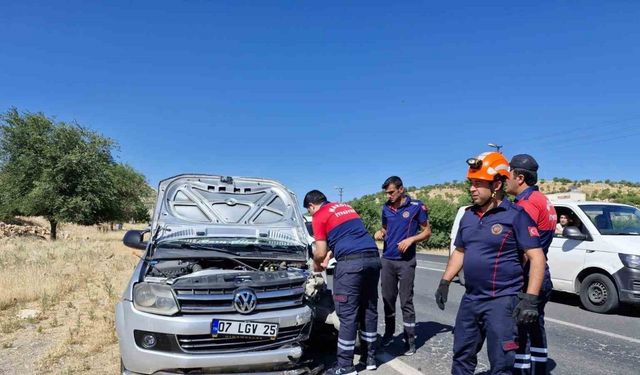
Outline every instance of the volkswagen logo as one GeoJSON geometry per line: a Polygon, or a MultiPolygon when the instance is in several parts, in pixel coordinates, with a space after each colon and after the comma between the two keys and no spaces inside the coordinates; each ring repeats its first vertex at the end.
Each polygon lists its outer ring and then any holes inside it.
{"type": "Polygon", "coordinates": [[[250,289],[240,289],[235,292],[233,302],[234,307],[236,311],[242,314],[247,314],[252,312],[255,310],[257,303],[257,297],[254,291],[250,289]]]}

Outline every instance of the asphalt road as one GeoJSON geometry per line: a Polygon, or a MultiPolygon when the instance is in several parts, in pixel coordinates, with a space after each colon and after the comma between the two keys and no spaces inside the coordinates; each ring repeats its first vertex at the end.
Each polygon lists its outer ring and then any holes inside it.
{"type": "MultiPolygon", "coordinates": [[[[556,292],[545,310],[551,374],[588,374],[607,375],[640,374],[640,308],[623,307],[618,313],[609,315],[591,313],[580,307],[578,297],[570,294],[556,292]]],[[[435,303],[434,293],[446,264],[446,257],[418,254],[418,266],[416,273],[414,301],[417,319],[417,353],[410,357],[402,356],[402,337],[401,317],[398,313],[396,329],[396,339],[392,347],[379,353],[378,358],[382,364],[375,373],[379,375],[390,374],[445,374],[450,373],[453,337],[452,332],[455,318],[464,289],[461,285],[452,283],[445,311],[439,310],[435,303]]],[[[476,373],[484,373],[490,368],[485,348],[479,355],[476,373]]],[[[380,324],[378,332],[382,333],[384,329],[382,322],[383,310],[381,302],[379,308],[380,324]]],[[[397,311],[401,312],[398,304],[397,311]]]]}

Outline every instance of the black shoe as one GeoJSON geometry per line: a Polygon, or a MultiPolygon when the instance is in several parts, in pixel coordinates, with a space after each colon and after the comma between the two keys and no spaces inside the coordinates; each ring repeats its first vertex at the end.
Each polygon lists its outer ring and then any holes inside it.
{"type": "Polygon", "coordinates": [[[393,334],[385,334],[381,339],[380,346],[383,347],[387,347],[391,344],[394,339],[393,334]]]}
{"type": "Polygon", "coordinates": [[[409,339],[405,347],[406,349],[406,350],[404,354],[406,356],[411,356],[416,353],[415,340],[416,339],[409,339]]]}
{"type": "Polygon", "coordinates": [[[361,356],[360,361],[359,363],[363,365],[366,369],[367,370],[376,370],[377,368],[377,363],[375,359],[376,358],[370,357],[361,356]]]}
{"type": "Polygon", "coordinates": [[[354,366],[342,367],[337,367],[337,366],[328,370],[323,374],[328,375],[357,375],[357,371],[354,366]]]}

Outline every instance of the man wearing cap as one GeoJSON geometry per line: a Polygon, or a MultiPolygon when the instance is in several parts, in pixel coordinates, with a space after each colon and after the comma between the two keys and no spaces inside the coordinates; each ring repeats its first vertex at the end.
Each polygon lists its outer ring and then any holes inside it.
{"type": "Polygon", "coordinates": [[[349,204],[328,202],[326,196],[318,190],[312,190],[306,194],[303,204],[313,217],[312,223],[316,247],[313,253],[315,270],[321,269],[329,250],[333,251],[334,256],[337,261],[333,278],[333,294],[336,310],[340,323],[337,348],[337,365],[324,374],[349,375],[357,375],[353,362],[357,328],[359,322],[361,329],[360,333],[362,354],[361,359],[367,370],[374,370],[377,366],[375,359],[375,344],[377,336],[377,316],[378,286],[381,265],[378,250],[375,242],[366,229],[362,220],[355,210],[349,204]]]}
{"type": "Polygon", "coordinates": [[[402,312],[405,344],[405,355],[411,356],[416,352],[415,341],[415,311],[413,303],[414,284],[416,263],[415,255],[417,243],[427,240],[431,234],[428,218],[428,210],[422,202],[406,195],[401,178],[392,175],[383,183],[382,188],[387,196],[388,200],[384,205],[382,211],[382,229],[378,230],[374,236],[376,240],[384,240],[384,246],[382,259],[381,286],[385,316],[385,332],[382,338],[381,345],[386,347],[391,344],[395,330],[395,318],[396,300],[399,292],[402,312]]]}
{"type": "Polygon", "coordinates": [[[534,222],[523,209],[504,198],[504,184],[509,175],[509,164],[502,154],[495,152],[488,152],[467,160],[468,168],[467,177],[471,184],[469,189],[474,206],[468,208],[461,219],[459,228],[454,241],[455,249],[452,253],[435,295],[437,306],[444,310],[451,280],[464,268],[465,290],[457,314],[454,331],[452,375],[473,374],[477,363],[477,354],[481,349],[486,338],[491,374],[511,374],[515,360],[517,323],[535,322],[538,312],[534,302],[537,298],[543,278],[545,261],[538,232],[534,222]],[[527,254],[531,267],[526,293],[522,293],[524,279],[521,260],[523,252],[527,254]]]}
{"type": "MultiPolygon", "coordinates": [[[[550,297],[553,287],[546,258],[556,228],[557,216],[555,209],[546,196],[540,192],[537,183],[538,162],[529,154],[519,154],[512,157],[510,164],[510,176],[507,182],[506,192],[515,196],[514,203],[524,208],[531,218],[535,221],[540,238],[541,245],[545,255],[545,267],[544,278],[537,303],[539,315],[538,321],[531,325],[519,326],[519,348],[516,353],[515,372],[523,374],[547,374],[546,368],[548,352],[544,322],[544,308],[550,297]]],[[[525,259],[525,281],[529,271],[529,264],[525,259]]],[[[523,288],[527,288],[526,281],[523,288]]]]}

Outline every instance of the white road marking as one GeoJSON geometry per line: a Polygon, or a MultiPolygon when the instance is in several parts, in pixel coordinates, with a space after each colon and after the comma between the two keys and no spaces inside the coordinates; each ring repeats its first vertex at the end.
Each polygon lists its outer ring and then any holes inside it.
{"type": "Polygon", "coordinates": [[[611,337],[628,341],[634,343],[640,344],[640,339],[633,338],[613,333],[605,331],[579,325],[551,318],[545,316],[545,322],[551,322],[562,325],[568,326],[574,328],[580,329],[591,332],[611,337]]]}
{"type": "MultiPolygon", "coordinates": [[[[638,339],[621,335],[606,331],[600,330],[593,328],[587,327],[572,323],[552,318],[546,316],[544,321],[547,321],[562,325],[595,333],[610,337],[619,339],[638,344],[640,344],[640,339],[638,339]]],[[[440,269],[428,267],[417,266],[416,268],[442,272],[445,270],[444,269],[440,269]]],[[[429,263],[438,264],[437,262],[421,261],[419,263],[429,263]]]]}
{"type": "Polygon", "coordinates": [[[416,369],[400,360],[398,357],[395,357],[389,353],[385,352],[381,352],[377,354],[378,360],[384,365],[388,365],[396,371],[404,375],[422,375],[422,373],[416,369]]]}
{"type": "Polygon", "coordinates": [[[443,269],[439,269],[427,267],[417,266],[418,267],[416,268],[429,270],[442,272],[445,270],[443,269]]]}

